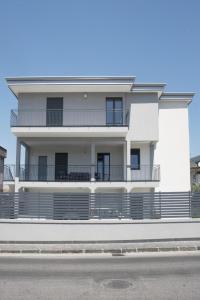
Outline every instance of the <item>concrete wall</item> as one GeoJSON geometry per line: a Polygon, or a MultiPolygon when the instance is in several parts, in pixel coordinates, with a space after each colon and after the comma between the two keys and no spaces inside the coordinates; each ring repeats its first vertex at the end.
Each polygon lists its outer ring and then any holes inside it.
{"type": "Polygon", "coordinates": [[[172,101],[164,102],[164,101],[159,104],[159,141],[156,147],[154,157],[156,163],[160,164],[161,175],[161,179],[160,183],[159,190],[163,192],[184,191],[190,191],[190,181],[189,138],[188,110],[187,104],[183,102],[176,102],[172,101]]]}
{"type": "Polygon", "coordinates": [[[26,221],[21,222],[13,220],[14,221],[7,221],[6,223],[0,222],[0,241],[21,241],[28,242],[50,241],[54,242],[57,241],[61,242],[68,241],[124,241],[160,239],[191,238],[199,238],[200,226],[200,222],[182,221],[183,222],[174,221],[140,222],[126,222],[122,221],[110,222],[101,221],[83,222],[47,222],[38,221],[34,222],[26,221]]]}

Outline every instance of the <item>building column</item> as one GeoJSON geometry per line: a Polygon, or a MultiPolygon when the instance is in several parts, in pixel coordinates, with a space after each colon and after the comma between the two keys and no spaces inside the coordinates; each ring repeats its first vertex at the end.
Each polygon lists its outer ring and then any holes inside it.
{"type": "Polygon", "coordinates": [[[25,180],[28,180],[29,178],[29,165],[30,151],[30,147],[28,145],[24,144],[23,144],[25,148],[25,180]]]}
{"type": "Polygon", "coordinates": [[[132,142],[128,141],[126,143],[126,155],[127,171],[127,181],[131,181],[131,143],[132,142]]]}
{"type": "Polygon", "coordinates": [[[16,177],[19,178],[20,174],[20,167],[21,151],[21,142],[19,138],[17,138],[16,149],[16,177]]]}
{"type": "Polygon", "coordinates": [[[123,146],[123,176],[125,182],[127,178],[127,150],[126,143],[124,143],[123,146]]]}
{"type": "Polygon", "coordinates": [[[95,145],[93,142],[91,145],[91,181],[95,181],[95,164],[96,160],[95,149],[95,145]]]}

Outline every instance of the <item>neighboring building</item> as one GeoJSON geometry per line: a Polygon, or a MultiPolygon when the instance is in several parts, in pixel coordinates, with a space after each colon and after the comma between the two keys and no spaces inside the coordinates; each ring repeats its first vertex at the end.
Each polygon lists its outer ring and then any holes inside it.
{"type": "Polygon", "coordinates": [[[191,180],[191,184],[200,184],[200,155],[198,156],[196,156],[190,159],[190,168],[191,180]]]}
{"type": "Polygon", "coordinates": [[[5,159],[7,154],[7,150],[4,148],[0,146],[0,192],[4,191],[3,190],[3,183],[4,167],[4,159],[5,159]]]}
{"type": "Polygon", "coordinates": [[[17,138],[15,191],[48,192],[129,192],[145,192],[160,191],[164,192],[183,191],[190,191],[189,129],[188,124],[188,104],[192,101],[193,93],[164,93],[165,84],[159,83],[135,83],[135,77],[123,76],[125,77],[39,77],[7,78],[8,86],[18,100],[18,108],[11,111],[11,131],[17,138]],[[22,162],[21,149],[22,145],[25,149],[25,158],[22,162]]]}

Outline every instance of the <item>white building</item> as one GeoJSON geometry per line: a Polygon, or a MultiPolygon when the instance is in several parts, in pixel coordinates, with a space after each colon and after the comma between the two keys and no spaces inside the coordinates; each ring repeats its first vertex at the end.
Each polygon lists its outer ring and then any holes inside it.
{"type": "MultiPolygon", "coordinates": [[[[17,137],[16,160],[16,176],[13,184],[15,191],[46,192],[71,192],[75,191],[100,192],[143,192],[156,191],[169,192],[190,190],[189,128],[188,123],[188,104],[192,101],[193,93],[164,93],[165,84],[157,83],[135,83],[135,77],[129,76],[123,77],[40,77],[6,78],[8,86],[18,100],[18,108],[11,111],[11,131],[17,137]],[[25,147],[25,159],[21,154],[21,147],[25,147]]],[[[11,186],[12,182],[6,182],[11,186]]]]}

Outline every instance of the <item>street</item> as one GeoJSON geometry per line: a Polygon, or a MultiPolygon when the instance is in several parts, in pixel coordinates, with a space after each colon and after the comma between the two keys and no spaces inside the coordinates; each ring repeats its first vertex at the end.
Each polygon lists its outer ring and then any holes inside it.
{"type": "Polygon", "coordinates": [[[72,256],[62,255],[58,256],[52,255],[20,255],[0,256],[0,300],[30,300],[41,299],[46,300],[79,299],[83,300],[98,299],[138,299],[151,299],[155,300],[160,299],[178,299],[185,300],[200,299],[200,255],[187,253],[181,254],[161,254],[152,255],[128,255],[121,257],[113,257],[110,255],[76,255],[72,256]]]}

